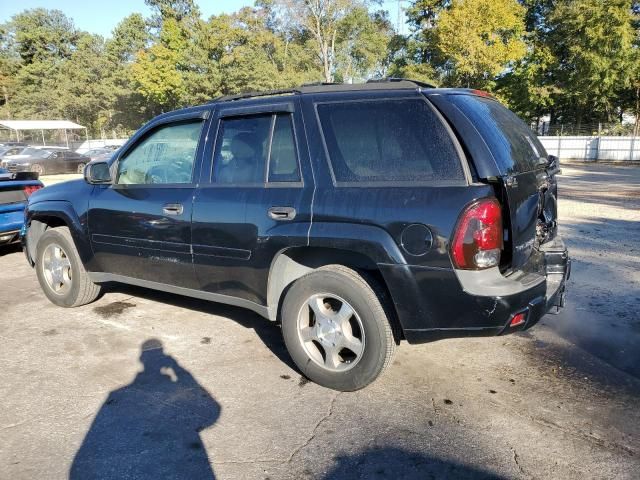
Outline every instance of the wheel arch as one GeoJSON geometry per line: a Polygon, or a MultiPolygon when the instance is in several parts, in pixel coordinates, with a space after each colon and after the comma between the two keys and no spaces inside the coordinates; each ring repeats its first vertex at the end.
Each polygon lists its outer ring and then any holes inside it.
{"type": "Polygon", "coordinates": [[[271,265],[268,282],[267,299],[270,319],[277,320],[287,291],[296,280],[307,274],[327,265],[341,265],[355,270],[364,275],[369,282],[375,282],[386,298],[391,316],[390,321],[396,332],[402,336],[395,306],[389,289],[378,265],[374,259],[363,253],[352,249],[314,246],[305,246],[301,247],[293,247],[280,251],[275,257],[271,265]]]}
{"type": "Polygon", "coordinates": [[[28,209],[26,221],[27,228],[26,237],[26,249],[29,260],[33,266],[37,253],[36,248],[39,240],[47,229],[59,227],[68,227],[75,246],[82,262],[85,267],[90,261],[93,255],[85,226],[87,222],[82,222],[70,203],[65,201],[46,201],[30,205],[28,209]]]}

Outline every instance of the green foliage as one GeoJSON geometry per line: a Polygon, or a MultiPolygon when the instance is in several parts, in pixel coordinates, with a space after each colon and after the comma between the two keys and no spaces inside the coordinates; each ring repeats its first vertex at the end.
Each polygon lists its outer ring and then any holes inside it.
{"type": "Polygon", "coordinates": [[[144,18],[141,14],[134,13],[121,21],[112,32],[112,37],[107,45],[107,53],[112,61],[122,64],[130,63],[134,61],[136,55],[145,48],[150,40],[150,38],[144,18]]]}
{"type": "Polygon", "coordinates": [[[0,26],[0,118],[68,118],[88,127],[93,135],[130,133],[155,114],[184,106],[206,102],[216,96],[247,91],[279,89],[316,81],[359,81],[382,76],[406,77],[446,86],[466,86],[490,90],[523,117],[533,121],[551,113],[553,121],[580,122],[611,121],[626,112],[635,113],[640,123],[640,1],[620,0],[414,0],[406,11],[411,34],[404,36],[395,33],[387,12],[374,10],[376,0],[257,0],[254,7],[245,7],[236,12],[202,19],[195,0],[144,0],[152,9],[149,19],[135,13],[121,20],[107,40],[78,30],[71,19],[58,10],[34,9],[24,11],[0,26]]]}
{"type": "Polygon", "coordinates": [[[606,2],[595,0],[531,0],[524,2],[527,7],[528,51],[523,60],[498,80],[498,92],[521,115],[532,120],[551,113],[553,122],[572,123],[587,123],[608,122],[620,117],[624,111],[638,114],[638,106],[640,70],[638,66],[638,17],[632,8],[633,2],[625,0],[613,0],[606,2]]]}
{"type": "Polygon", "coordinates": [[[450,8],[441,12],[436,29],[436,46],[440,56],[445,59],[445,79],[447,84],[479,88],[486,88],[492,86],[492,81],[510,65],[525,55],[525,44],[522,38],[524,31],[524,8],[514,0],[453,0],[450,8]]]}
{"type": "Polygon", "coordinates": [[[633,80],[633,59],[632,46],[637,33],[633,30],[631,4],[628,0],[609,0],[605,2],[598,0],[565,0],[559,2],[550,16],[549,21],[551,32],[549,36],[550,46],[555,52],[560,67],[555,80],[562,90],[563,102],[573,110],[573,114],[578,122],[587,114],[593,118],[611,120],[616,109],[612,101],[620,90],[630,86],[633,80]]]}

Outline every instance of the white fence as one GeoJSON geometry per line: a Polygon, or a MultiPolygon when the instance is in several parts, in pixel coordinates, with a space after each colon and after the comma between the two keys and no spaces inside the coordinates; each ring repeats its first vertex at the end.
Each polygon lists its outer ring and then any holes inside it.
{"type": "Polygon", "coordinates": [[[640,137],[590,136],[541,136],[539,138],[547,151],[548,154],[557,156],[561,159],[582,161],[586,162],[595,161],[612,161],[621,162],[640,161],[640,137]]]}

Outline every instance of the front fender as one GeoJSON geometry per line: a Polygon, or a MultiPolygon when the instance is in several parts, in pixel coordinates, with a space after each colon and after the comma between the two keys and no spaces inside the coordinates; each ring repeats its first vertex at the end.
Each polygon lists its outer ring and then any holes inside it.
{"type": "Polygon", "coordinates": [[[86,214],[80,216],[69,201],[59,201],[43,201],[28,205],[25,214],[25,222],[26,232],[23,238],[23,242],[27,256],[32,265],[36,254],[36,246],[39,239],[46,229],[46,226],[64,226],[68,227],[81,260],[86,269],[94,256],[89,240],[86,214]]]}

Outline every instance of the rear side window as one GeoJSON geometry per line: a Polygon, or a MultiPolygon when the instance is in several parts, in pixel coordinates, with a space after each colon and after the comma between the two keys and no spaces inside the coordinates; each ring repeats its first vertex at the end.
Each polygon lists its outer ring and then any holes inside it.
{"type": "Polygon", "coordinates": [[[545,164],[547,153],[537,137],[519,117],[496,101],[491,99],[472,95],[449,95],[448,100],[455,105],[468,117],[478,130],[487,144],[498,164],[499,168],[502,174],[519,173],[535,170],[545,164]]]}
{"type": "Polygon", "coordinates": [[[271,114],[223,118],[220,123],[214,158],[214,181],[219,184],[245,184],[256,185],[265,183],[265,173],[269,183],[288,182],[297,182],[301,180],[295,144],[291,114],[275,113],[271,114]]]}
{"type": "Polygon", "coordinates": [[[449,132],[433,109],[423,99],[400,99],[394,100],[360,101],[318,104],[317,110],[327,148],[333,174],[336,183],[401,182],[464,181],[464,174],[459,156],[449,132]]]}

